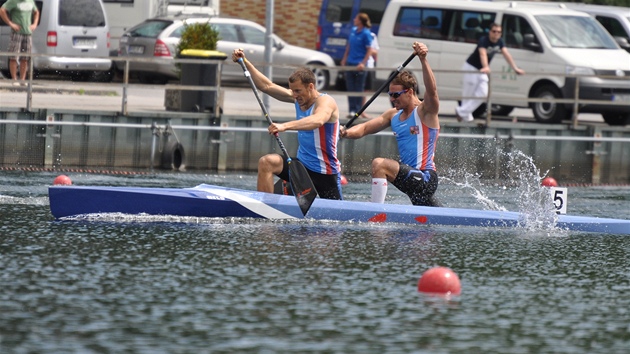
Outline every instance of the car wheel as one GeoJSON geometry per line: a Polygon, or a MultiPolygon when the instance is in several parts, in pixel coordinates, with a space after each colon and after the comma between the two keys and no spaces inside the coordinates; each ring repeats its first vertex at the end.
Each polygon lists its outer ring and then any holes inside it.
{"type": "Polygon", "coordinates": [[[92,73],[89,77],[90,82],[91,81],[98,82],[112,82],[115,75],[114,69],[109,69],[111,70],[103,71],[96,71],[92,73]]]}
{"type": "MultiPolygon", "coordinates": [[[[492,107],[492,116],[506,116],[510,114],[513,110],[515,108],[511,106],[497,105],[493,104],[492,107]]],[[[486,112],[486,106],[488,106],[484,103],[478,107],[473,113],[473,117],[476,118],[483,118],[486,112]]]]}
{"type": "MultiPolygon", "coordinates": [[[[329,78],[329,72],[326,70],[319,67],[313,69],[313,73],[315,74],[316,81],[316,85],[315,85],[317,90],[320,91],[324,90],[328,88],[329,78]]],[[[320,63],[310,63],[307,65],[323,65],[320,63]]]]}
{"type": "Polygon", "coordinates": [[[153,82],[153,77],[149,75],[138,74],[138,81],[143,84],[152,84],[153,82]]]}
{"type": "Polygon", "coordinates": [[[630,123],[630,113],[605,113],[603,114],[602,115],[604,120],[608,125],[613,126],[622,126],[629,125],[630,123]]]}
{"type": "MultiPolygon", "coordinates": [[[[559,104],[555,102],[532,102],[530,105],[536,120],[541,123],[560,123],[569,117],[570,112],[564,104],[559,104]]],[[[561,92],[556,86],[547,84],[540,87],[535,90],[532,98],[543,99],[558,99],[562,98],[561,92]]]]}

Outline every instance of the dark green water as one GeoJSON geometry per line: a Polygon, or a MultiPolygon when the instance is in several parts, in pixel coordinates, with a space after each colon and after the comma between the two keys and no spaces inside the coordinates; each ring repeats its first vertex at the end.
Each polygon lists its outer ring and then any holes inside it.
{"type": "MultiPolygon", "coordinates": [[[[14,172],[0,176],[0,353],[427,353],[628,353],[630,338],[630,238],[544,229],[415,228],[404,226],[306,222],[300,223],[118,216],[84,221],[55,221],[49,213],[46,191],[56,174],[14,172]],[[436,265],[451,267],[461,278],[463,295],[449,299],[430,297],[416,292],[421,273],[436,265]]],[[[251,188],[256,182],[253,176],[156,175],[120,177],[70,174],[75,184],[166,186],[188,187],[202,182],[251,188]]],[[[570,188],[569,214],[630,218],[630,188],[570,188]]],[[[473,197],[454,185],[441,185],[442,201],[457,206],[480,208],[473,197]]],[[[507,188],[499,187],[485,191],[487,197],[512,210],[516,203],[507,188]]],[[[344,189],[348,198],[362,199],[369,186],[353,182],[344,189]]],[[[392,190],[391,198],[405,199],[392,190]]]]}

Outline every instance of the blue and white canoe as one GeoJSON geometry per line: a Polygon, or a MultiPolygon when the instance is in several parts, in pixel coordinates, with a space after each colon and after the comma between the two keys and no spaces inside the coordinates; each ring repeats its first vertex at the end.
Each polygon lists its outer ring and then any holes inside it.
{"type": "MultiPolygon", "coordinates": [[[[294,197],[203,184],[193,188],[152,188],[130,187],[68,186],[49,186],[49,196],[51,212],[55,218],[74,217],[89,214],[113,213],[218,218],[232,217],[243,218],[260,218],[273,220],[292,219],[307,219],[358,222],[380,222],[425,225],[441,225],[491,227],[516,227],[522,224],[523,215],[517,212],[473,210],[469,209],[389,204],[379,204],[367,202],[329,200],[317,198],[306,215],[302,215],[294,197]]],[[[559,215],[555,227],[559,229],[612,234],[623,234],[630,235],[630,220],[563,215],[559,215]]]]}

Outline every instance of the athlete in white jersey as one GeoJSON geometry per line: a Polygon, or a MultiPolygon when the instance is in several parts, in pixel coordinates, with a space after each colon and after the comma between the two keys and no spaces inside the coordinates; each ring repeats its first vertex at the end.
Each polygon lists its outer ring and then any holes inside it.
{"type": "Polygon", "coordinates": [[[433,198],[438,185],[438,177],[434,161],[434,156],[440,127],[438,115],[439,103],[435,78],[427,59],[428,49],[426,45],[415,41],[412,48],[422,64],[422,72],[425,89],[423,102],[416,96],[417,82],[413,75],[407,71],[402,71],[392,81],[389,86],[389,95],[394,108],[388,110],[376,118],[348,129],[341,127],[341,136],[346,138],[357,139],[369,134],[373,134],[391,126],[397,140],[400,159],[399,161],[378,157],[372,161],[372,202],[383,203],[385,199],[388,184],[391,183],[408,196],[414,205],[438,206],[438,202],[433,198]]]}
{"type": "MultiPolygon", "coordinates": [[[[337,155],[337,145],[339,137],[339,110],[334,98],[328,95],[319,93],[315,88],[315,77],[312,71],[307,68],[296,69],[290,77],[288,89],[274,83],[257,70],[246,58],[242,49],[235,49],[232,54],[232,58],[235,63],[242,58],[257,88],[272,97],[280,101],[294,103],[296,111],[296,120],[283,123],[273,123],[268,128],[269,134],[274,134],[288,130],[298,130],[298,141],[299,145],[296,160],[300,161],[306,168],[320,197],[328,199],[342,199],[340,179],[340,165],[337,155]]],[[[257,186],[258,191],[274,193],[274,175],[278,176],[284,180],[289,180],[287,162],[280,154],[268,154],[259,158],[257,186]]]]}

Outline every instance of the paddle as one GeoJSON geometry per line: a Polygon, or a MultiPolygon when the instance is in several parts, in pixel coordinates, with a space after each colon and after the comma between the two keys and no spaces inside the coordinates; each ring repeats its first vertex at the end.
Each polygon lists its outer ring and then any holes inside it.
{"type": "Polygon", "coordinates": [[[370,99],[365,103],[345,125],[345,128],[349,128],[352,124],[378,96],[382,91],[388,87],[388,86],[403,68],[404,68],[412,61],[416,54],[412,53],[402,65],[398,67],[396,71],[391,73],[390,76],[385,83],[383,83],[370,99]]]}
{"type": "MultiPolygon", "coordinates": [[[[277,132],[274,135],[287,162],[289,167],[289,181],[294,195],[301,210],[304,216],[308,211],[317,195],[317,192],[309,175],[307,170],[301,162],[292,160],[278,134],[277,132]]],[[[250,73],[247,69],[243,60],[243,58],[239,58],[238,62],[244,71],[244,75],[247,79],[262,110],[266,119],[270,125],[273,124],[268,112],[259,95],[250,73]]]]}

